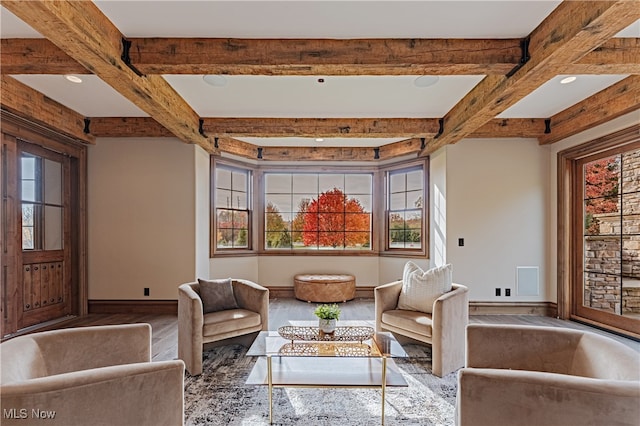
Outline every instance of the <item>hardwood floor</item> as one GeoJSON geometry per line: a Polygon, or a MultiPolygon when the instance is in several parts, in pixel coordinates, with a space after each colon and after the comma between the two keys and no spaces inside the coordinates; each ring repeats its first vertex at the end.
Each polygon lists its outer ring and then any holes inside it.
{"type": "MultiPolygon", "coordinates": [[[[153,361],[177,359],[177,315],[167,315],[101,314],[93,314],[82,318],[75,318],[50,328],[60,328],[145,322],[151,324],[153,331],[152,341],[153,361]]],[[[640,342],[575,322],[561,320],[554,318],[530,315],[472,315],[469,323],[494,324],[513,324],[561,327],[591,331],[606,336],[623,343],[640,353],[640,342]]],[[[316,320],[313,311],[316,305],[294,299],[271,299],[269,313],[269,329],[274,330],[292,320],[316,320]]],[[[340,304],[342,312],[340,320],[370,320],[374,318],[374,304],[373,299],[356,299],[352,301],[340,304]]]]}

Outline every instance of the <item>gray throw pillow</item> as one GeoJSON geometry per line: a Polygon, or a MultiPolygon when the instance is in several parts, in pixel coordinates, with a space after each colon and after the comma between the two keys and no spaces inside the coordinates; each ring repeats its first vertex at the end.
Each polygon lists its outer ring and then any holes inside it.
{"type": "Polygon", "coordinates": [[[233,291],[231,278],[226,279],[207,280],[198,279],[200,286],[200,295],[203,305],[203,314],[225,310],[237,309],[238,307],[233,291]]]}

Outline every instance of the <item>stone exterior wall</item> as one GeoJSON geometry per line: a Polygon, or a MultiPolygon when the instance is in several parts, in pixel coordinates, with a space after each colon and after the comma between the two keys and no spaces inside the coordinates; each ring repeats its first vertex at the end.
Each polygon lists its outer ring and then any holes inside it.
{"type": "Polygon", "coordinates": [[[598,221],[600,235],[592,235],[585,237],[585,273],[584,296],[584,305],[616,313],[640,313],[640,234],[640,184],[640,149],[623,155],[623,171],[619,188],[623,192],[622,225],[619,213],[594,214],[593,218],[598,221]]]}

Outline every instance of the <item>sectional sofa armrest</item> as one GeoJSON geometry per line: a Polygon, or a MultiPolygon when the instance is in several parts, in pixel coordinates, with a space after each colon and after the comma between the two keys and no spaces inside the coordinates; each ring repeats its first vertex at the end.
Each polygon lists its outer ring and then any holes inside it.
{"type": "Polygon", "coordinates": [[[376,331],[382,331],[381,326],[381,319],[383,312],[396,309],[400,293],[402,289],[402,281],[396,281],[381,285],[374,288],[375,311],[376,325],[376,331]]]}
{"type": "Polygon", "coordinates": [[[512,325],[504,325],[470,324],[467,328],[467,347],[466,366],[480,368],[495,368],[540,371],[563,374],[570,374],[574,357],[582,335],[582,331],[549,327],[539,327],[512,325]]]}
{"type": "Polygon", "coordinates": [[[432,344],[434,348],[432,352],[433,361],[432,366],[434,374],[441,377],[463,366],[465,362],[465,332],[468,322],[468,287],[457,284],[452,284],[452,290],[444,294],[434,301],[432,312],[432,344]]]}
{"type": "Polygon", "coordinates": [[[551,373],[509,370],[463,368],[458,373],[458,384],[456,422],[457,426],[496,426],[517,424],[521,426],[569,425],[593,426],[598,425],[637,426],[640,415],[640,387],[636,381],[610,381],[551,373]]]}
{"type": "Polygon", "coordinates": [[[268,330],[269,289],[248,280],[234,279],[234,294],[237,302],[240,307],[260,314],[262,326],[262,330],[268,330]]]}
{"type": "Polygon", "coordinates": [[[138,363],[151,361],[151,326],[147,324],[127,324],[119,325],[84,327],[57,330],[35,335],[34,339],[43,355],[42,359],[48,376],[73,371],[90,369],[122,364],[138,363]],[[79,347],[83,348],[80,352],[79,347]]]}
{"type": "Polygon", "coordinates": [[[188,371],[194,374],[199,374],[198,370],[195,366],[201,365],[203,338],[203,305],[200,297],[193,287],[199,285],[196,283],[188,283],[179,286],[178,291],[178,357],[184,361],[187,367],[188,371]]]}
{"type": "Polygon", "coordinates": [[[66,426],[81,425],[182,425],[184,414],[184,363],[179,360],[122,365],[74,372],[40,378],[2,386],[2,397],[1,401],[3,414],[14,408],[18,418],[3,417],[2,426],[28,424],[19,414],[25,414],[27,419],[34,419],[32,410],[39,410],[52,416],[43,422],[49,425],[62,425],[66,426]]]}

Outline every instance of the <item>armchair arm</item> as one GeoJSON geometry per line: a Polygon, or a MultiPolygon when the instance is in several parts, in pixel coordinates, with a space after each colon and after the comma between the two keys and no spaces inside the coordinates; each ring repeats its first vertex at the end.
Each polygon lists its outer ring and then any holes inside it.
{"type": "Polygon", "coordinates": [[[269,291],[267,288],[248,280],[234,279],[233,282],[234,294],[237,302],[240,307],[260,314],[262,326],[262,330],[268,330],[269,291]]]}
{"type": "Polygon", "coordinates": [[[179,286],[178,291],[178,357],[184,361],[189,372],[195,374],[201,366],[202,361],[203,329],[203,305],[200,297],[193,288],[198,283],[189,283],[179,286]]]}
{"type": "MultiPolygon", "coordinates": [[[[123,365],[74,372],[40,378],[2,386],[1,391],[2,396],[1,401],[3,413],[11,409],[24,410],[27,419],[34,419],[32,410],[39,410],[52,415],[44,422],[48,425],[78,426],[87,424],[98,425],[183,425],[184,409],[183,395],[184,363],[179,360],[173,361],[153,362],[123,365]]],[[[3,416],[2,425],[17,425],[31,423],[23,418],[10,418],[3,416]]]]}
{"type": "Polygon", "coordinates": [[[467,328],[467,367],[513,369],[566,374],[570,373],[576,349],[583,334],[581,331],[551,327],[504,325],[471,324],[467,328]]]}
{"type": "Polygon", "coordinates": [[[127,324],[118,325],[83,327],[50,331],[37,334],[33,336],[42,353],[46,355],[43,359],[48,376],[74,371],[124,364],[147,362],[151,362],[151,326],[147,324],[127,324]],[[77,348],[82,348],[81,352],[77,348]]]}
{"type": "Polygon", "coordinates": [[[374,287],[375,312],[376,324],[375,328],[378,332],[382,331],[381,326],[381,319],[383,312],[396,309],[400,293],[402,289],[402,280],[374,287]]]}
{"type": "Polygon", "coordinates": [[[440,377],[464,366],[465,354],[465,332],[468,322],[468,288],[458,284],[452,284],[452,290],[444,294],[434,301],[432,313],[432,344],[434,348],[432,352],[433,362],[433,373],[440,377]]]}
{"type": "Polygon", "coordinates": [[[640,388],[636,381],[611,381],[549,373],[512,370],[503,370],[464,368],[458,372],[458,384],[456,422],[457,426],[496,426],[517,424],[521,426],[580,425],[636,425],[640,416],[640,388]]]}

